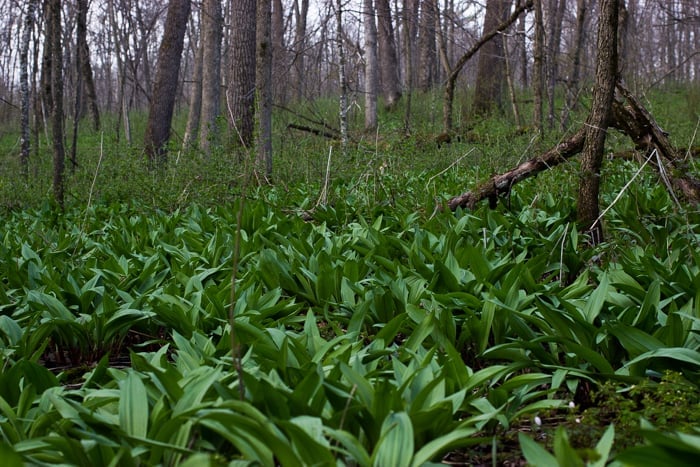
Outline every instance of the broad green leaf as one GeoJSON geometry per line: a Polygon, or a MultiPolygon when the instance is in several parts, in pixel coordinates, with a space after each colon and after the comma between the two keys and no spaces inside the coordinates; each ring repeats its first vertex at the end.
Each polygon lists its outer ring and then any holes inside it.
{"type": "Polygon", "coordinates": [[[596,452],[601,456],[598,460],[589,464],[590,467],[604,467],[607,465],[614,441],[615,435],[614,425],[610,424],[596,446],[596,452]]]}
{"type": "Polygon", "coordinates": [[[609,284],[607,273],[602,273],[598,286],[590,295],[583,310],[583,314],[587,322],[592,324],[600,313],[606,300],[608,294],[609,284]]]}
{"type": "Polygon", "coordinates": [[[369,455],[363,445],[361,441],[356,438],[353,434],[343,430],[336,430],[328,427],[324,427],[324,431],[328,437],[338,442],[343,448],[343,452],[352,462],[356,462],[359,467],[369,467],[371,464],[371,460],[369,455]]]}
{"type": "Polygon", "coordinates": [[[121,427],[128,435],[141,438],[145,438],[148,431],[149,410],[148,399],[145,385],[136,372],[132,370],[127,373],[127,377],[120,382],[119,415],[119,422],[121,427]]]}
{"type": "Polygon", "coordinates": [[[474,428],[459,428],[435,439],[427,443],[416,452],[411,463],[411,467],[418,467],[430,461],[439,455],[451,449],[476,444],[482,440],[471,437],[478,431],[474,428]]]}
{"type": "Polygon", "coordinates": [[[555,456],[560,467],[583,467],[584,465],[583,461],[579,456],[575,449],[570,444],[566,430],[563,426],[559,426],[555,434],[554,447],[555,456]]]}
{"type": "Polygon", "coordinates": [[[517,434],[523,455],[529,464],[538,467],[560,467],[557,458],[528,436],[522,433],[517,434]]]}
{"type": "Polygon", "coordinates": [[[676,347],[674,348],[660,348],[643,353],[624,365],[624,367],[628,367],[640,362],[657,358],[666,358],[681,363],[690,364],[695,366],[694,372],[700,368],[700,352],[691,349],[680,347],[676,347]]]}
{"type": "Polygon", "coordinates": [[[381,428],[381,435],[379,440],[372,455],[372,465],[377,467],[390,466],[405,466],[409,465],[414,453],[413,425],[410,418],[406,412],[392,412],[385,419],[381,428]]]}
{"type": "Polygon", "coordinates": [[[646,352],[664,348],[664,344],[654,337],[639,329],[619,323],[609,324],[609,331],[619,340],[623,347],[628,353],[630,357],[635,358],[646,352]]]}

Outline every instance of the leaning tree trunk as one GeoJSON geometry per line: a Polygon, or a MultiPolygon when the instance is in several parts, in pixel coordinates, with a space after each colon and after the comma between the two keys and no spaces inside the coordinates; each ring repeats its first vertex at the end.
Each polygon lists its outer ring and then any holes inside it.
{"type": "Polygon", "coordinates": [[[166,20],[164,32],[159,51],[155,82],[149,112],[144,142],[145,150],[151,164],[163,164],[166,159],[166,145],[170,137],[171,125],[178,85],[180,66],[186,28],[191,6],[190,0],[170,0],[166,20]]]}
{"type": "Polygon", "coordinates": [[[602,163],[605,141],[617,78],[617,48],[618,0],[600,0],[599,9],[599,20],[597,46],[598,54],[596,62],[596,78],[590,114],[586,122],[586,136],[581,161],[581,175],[577,205],[578,219],[583,231],[589,231],[592,244],[597,244],[603,241],[603,232],[602,225],[598,218],[599,210],[600,171],[602,163]]]}

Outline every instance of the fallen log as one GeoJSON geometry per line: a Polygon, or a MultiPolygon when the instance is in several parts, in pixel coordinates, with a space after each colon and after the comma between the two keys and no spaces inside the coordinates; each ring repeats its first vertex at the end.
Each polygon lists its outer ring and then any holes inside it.
{"type": "MultiPolygon", "coordinates": [[[[689,202],[696,203],[700,202],[700,182],[690,174],[687,162],[670,142],[667,134],[658,124],[644,107],[622,84],[618,83],[617,88],[622,98],[618,97],[614,100],[610,126],[629,136],[638,148],[646,151],[651,164],[659,173],[674,197],[676,192],[689,202]],[[649,157],[655,149],[660,157],[654,160],[649,157]]],[[[495,209],[499,197],[509,194],[513,186],[520,181],[534,176],[557,165],[578,154],[582,151],[585,139],[585,128],[581,128],[574,135],[543,154],[532,158],[507,172],[495,175],[472,190],[451,198],[446,205],[453,211],[460,207],[471,209],[480,201],[488,199],[491,207],[495,209]]]]}
{"type": "Polygon", "coordinates": [[[472,209],[479,202],[488,198],[492,209],[496,204],[499,196],[508,194],[513,185],[527,178],[534,176],[543,171],[558,165],[581,152],[585,139],[585,129],[582,128],[570,138],[560,143],[556,146],[543,154],[524,162],[507,172],[496,175],[479,185],[474,190],[454,197],[448,201],[448,205],[451,210],[455,210],[459,207],[472,209]]]}
{"type": "Polygon", "coordinates": [[[339,135],[331,133],[330,132],[306,126],[293,123],[289,123],[287,126],[288,129],[294,129],[314,134],[315,135],[324,137],[330,139],[339,139],[339,135]]]}

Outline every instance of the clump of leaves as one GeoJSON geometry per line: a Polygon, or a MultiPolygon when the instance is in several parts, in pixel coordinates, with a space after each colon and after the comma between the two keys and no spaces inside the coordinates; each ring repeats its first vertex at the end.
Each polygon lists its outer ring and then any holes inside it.
{"type": "Polygon", "coordinates": [[[566,424],[572,445],[580,447],[593,446],[602,435],[608,425],[613,424],[618,428],[615,446],[618,451],[641,444],[643,439],[639,424],[642,419],[650,421],[659,431],[676,431],[686,433],[692,433],[695,427],[700,426],[700,393],[697,387],[685,379],[680,373],[668,371],[664,373],[660,381],[656,382],[648,380],[621,391],[618,385],[611,381],[605,383],[593,394],[592,405],[579,414],[573,413],[569,416],[566,424]]]}

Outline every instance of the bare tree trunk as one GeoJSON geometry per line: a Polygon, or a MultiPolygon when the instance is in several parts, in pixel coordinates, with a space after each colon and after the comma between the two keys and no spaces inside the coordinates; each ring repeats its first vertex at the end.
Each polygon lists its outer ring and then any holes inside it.
{"type": "Polygon", "coordinates": [[[542,6],[542,0],[534,0],[535,16],[535,33],[533,54],[534,58],[533,64],[532,83],[534,94],[533,126],[541,135],[543,131],[543,116],[544,82],[544,30],[542,6]]]}
{"type": "Polygon", "coordinates": [[[526,29],[526,16],[522,15],[518,21],[517,28],[517,38],[518,50],[520,57],[520,84],[525,90],[528,86],[528,61],[526,29]]]}
{"type": "Polygon", "coordinates": [[[212,146],[217,146],[219,142],[218,118],[220,114],[221,86],[221,44],[223,32],[223,21],[221,0],[204,0],[202,7],[202,37],[201,42],[203,50],[202,55],[202,96],[200,129],[199,133],[200,141],[200,149],[206,154],[210,154],[212,146]]]}
{"type": "Polygon", "coordinates": [[[29,172],[30,144],[30,105],[28,67],[28,57],[30,38],[30,33],[34,26],[34,18],[36,7],[36,0],[29,0],[27,4],[27,9],[25,13],[20,49],[20,82],[21,132],[20,155],[21,173],[24,178],[28,177],[29,172]]]}
{"type": "Polygon", "coordinates": [[[252,0],[232,0],[232,18],[230,75],[227,100],[229,108],[229,124],[234,135],[234,145],[249,148],[253,142],[255,107],[256,53],[256,2],[252,0]]]}
{"type": "Polygon", "coordinates": [[[271,32],[271,0],[262,0],[257,2],[256,40],[257,44],[256,80],[257,93],[259,97],[257,118],[259,130],[256,163],[256,173],[263,175],[266,179],[272,175],[272,55],[271,32]]]}
{"type": "MultiPolygon", "coordinates": [[[[47,44],[43,49],[42,55],[41,78],[40,76],[41,96],[43,105],[42,114],[44,122],[44,129],[48,132],[48,116],[52,114],[53,108],[52,82],[51,75],[53,69],[52,62],[52,51],[51,44],[47,44]]],[[[45,33],[45,37],[49,40],[53,40],[54,36],[52,28],[54,23],[51,20],[51,1],[45,1],[42,7],[42,14],[44,19],[45,33]]]]}
{"type": "Polygon", "coordinates": [[[452,112],[455,83],[460,72],[469,59],[485,44],[495,36],[509,27],[520,15],[525,10],[532,7],[532,0],[527,0],[526,2],[518,4],[508,19],[499,24],[496,28],[486,33],[463,55],[459,59],[452,68],[450,68],[448,55],[444,44],[444,40],[441,39],[440,53],[442,62],[448,76],[445,83],[444,88],[443,117],[443,131],[448,134],[452,129],[453,116],[452,112]]]}
{"type": "Polygon", "coordinates": [[[550,38],[547,49],[548,75],[548,112],[547,123],[550,130],[553,128],[555,115],[555,89],[558,78],[558,64],[561,42],[561,37],[562,25],[565,8],[565,0],[550,0],[550,30],[549,34],[550,38]]]}
{"type": "Polygon", "coordinates": [[[378,86],[377,53],[377,34],[375,13],[372,0],[364,0],[365,38],[365,130],[372,131],[377,128],[377,108],[378,86]]]}
{"type": "MultiPolygon", "coordinates": [[[[188,118],[183,139],[183,149],[187,150],[193,148],[195,143],[198,139],[202,107],[202,84],[203,62],[203,42],[201,36],[196,47],[194,59],[194,67],[190,93],[188,118]]],[[[195,41],[191,36],[191,41],[195,41]]]]}
{"type": "Polygon", "coordinates": [[[120,131],[120,127],[123,121],[126,141],[130,144],[132,143],[129,115],[129,111],[126,93],[126,55],[122,49],[129,44],[123,44],[119,32],[117,21],[117,15],[115,5],[115,0],[109,0],[108,5],[110,19],[110,23],[113,35],[117,62],[117,72],[119,89],[117,101],[119,118],[117,119],[115,131],[117,135],[117,140],[119,139],[120,131]]]}
{"type": "Polygon", "coordinates": [[[436,0],[422,0],[420,13],[418,43],[419,52],[418,87],[421,91],[426,91],[430,90],[437,80],[436,43],[436,17],[437,13],[436,0]]]}
{"type": "Polygon", "coordinates": [[[343,24],[342,20],[343,0],[336,0],[335,8],[336,10],[336,42],[338,57],[339,76],[340,80],[340,99],[339,103],[340,107],[339,112],[340,125],[341,143],[343,156],[347,155],[348,129],[348,122],[347,113],[348,109],[347,96],[347,88],[345,54],[343,43],[343,24]]]}
{"type": "Polygon", "coordinates": [[[561,123],[562,130],[567,128],[569,121],[570,113],[575,110],[578,102],[580,86],[579,81],[580,77],[581,57],[585,34],[585,20],[588,0],[578,0],[577,5],[576,27],[574,37],[575,37],[573,47],[570,70],[566,85],[566,91],[565,106],[562,112],[561,123]]]}
{"type": "Polygon", "coordinates": [[[586,136],[581,161],[581,175],[577,206],[578,220],[584,230],[589,232],[592,244],[597,244],[603,241],[603,233],[602,224],[598,221],[599,211],[599,200],[600,170],[602,163],[606,133],[609,123],[617,76],[617,37],[619,0],[600,0],[599,7],[599,20],[597,46],[598,54],[596,62],[596,82],[593,92],[593,97],[591,111],[586,123],[586,136]]]}
{"type": "Polygon", "coordinates": [[[151,163],[160,164],[164,163],[166,159],[166,145],[170,136],[172,119],[177,92],[181,59],[186,28],[191,6],[190,0],[170,0],[168,10],[163,37],[159,51],[158,62],[152,100],[150,106],[144,142],[146,153],[151,163]]]}
{"type": "MultiPolygon", "coordinates": [[[[496,35],[482,47],[478,60],[474,99],[472,105],[472,113],[477,116],[488,116],[495,107],[500,111],[503,107],[503,95],[505,72],[503,41],[500,35],[496,35]]],[[[483,34],[495,29],[508,17],[511,5],[511,0],[488,0],[486,10],[483,28],[483,34]]]]}
{"type": "Polygon", "coordinates": [[[509,92],[512,111],[518,129],[522,129],[522,121],[517,101],[515,87],[514,85],[513,72],[510,55],[508,36],[504,34],[503,39],[503,45],[505,61],[505,74],[509,92]]]}
{"type": "Polygon", "coordinates": [[[412,0],[404,0],[402,11],[403,35],[405,62],[405,93],[406,95],[404,121],[404,130],[406,134],[410,134],[411,118],[411,111],[413,84],[413,76],[414,72],[413,67],[413,54],[414,20],[412,0]]]}
{"type": "Polygon", "coordinates": [[[384,106],[389,110],[394,109],[401,97],[398,60],[397,54],[396,43],[390,5],[388,0],[376,0],[376,9],[378,20],[378,47],[380,70],[380,78],[384,100],[384,106]]]}
{"type": "Polygon", "coordinates": [[[305,79],[304,75],[305,71],[306,26],[309,6],[309,0],[301,0],[301,8],[299,5],[299,0],[294,0],[295,31],[293,53],[293,65],[291,69],[293,76],[292,81],[295,85],[295,97],[298,101],[305,95],[305,79]]]}
{"type": "Polygon", "coordinates": [[[285,39],[284,12],[284,8],[282,0],[273,0],[272,4],[271,35],[273,76],[277,77],[274,88],[274,97],[276,102],[283,104],[287,101],[287,95],[288,87],[287,82],[284,78],[287,73],[287,65],[285,39]]]}
{"type": "Polygon", "coordinates": [[[90,58],[90,54],[87,39],[87,24],[88,0],[78,0],[77,5],[77,22],[76,27],[77,51],[79,67],[79,76],[84,85],[85,92],[85,96],[87,100],[88,109],[92,119],[93,129],[98,132],[100,128],[100,115],[97,101],[97,97],[90,58]]]}
{"type": "Polygon", "coordinates": [[[60,0],[48,0],[47,29],[50,33],[46,42],[50,50],[51,59],[50,84],[53,105],[51,111],[53,151],[53,191],[54,199],[62,210],[64,206],[64,168],[65,164],[64,139],[63,90],[63,78],[62,67],[63,63],[62,44],[61,5],[60,0]]]}

